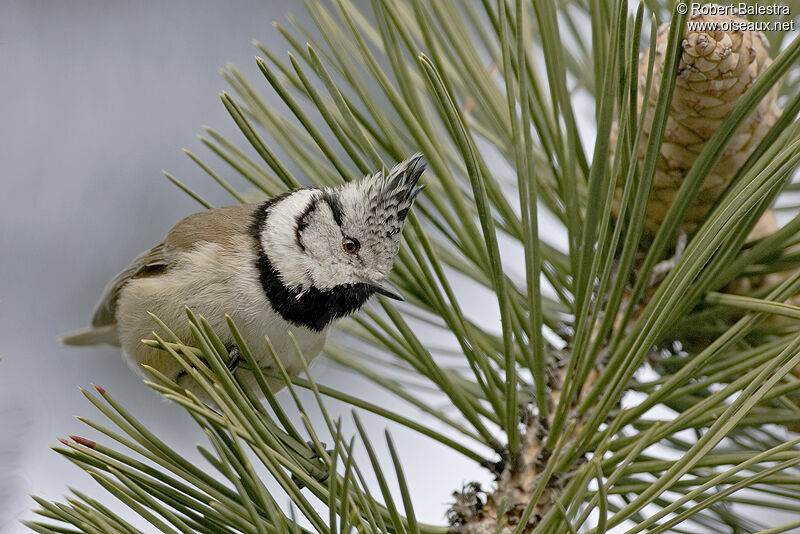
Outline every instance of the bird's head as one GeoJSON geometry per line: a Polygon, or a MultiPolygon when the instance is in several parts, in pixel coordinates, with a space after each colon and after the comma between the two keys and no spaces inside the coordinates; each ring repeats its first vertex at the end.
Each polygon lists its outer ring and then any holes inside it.
{"type": "Polygon", "coordinates": [[[422,188],[417,183],[426,165],[419,153],[387,170],[335,188],[301,190],[293,193],[275,206],[269,216],[263,244],[283,283],[296,292],[316,291],[331,292],[357,291],[364,300],[373,293],[379,293],[402,301],[402,296],[387,280],[399,250],[402,230],[412,204],[422,188]]]}

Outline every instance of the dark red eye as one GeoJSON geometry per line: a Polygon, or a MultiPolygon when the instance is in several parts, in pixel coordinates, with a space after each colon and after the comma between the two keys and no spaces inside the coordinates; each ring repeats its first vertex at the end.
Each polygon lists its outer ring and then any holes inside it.
{"type": "Polygon", "coordinates": [[[349,254],[353,254],[357,253],[360,247],[359,241],[355,238],[345,237],[342,243],[344,251],[349,254]]]}

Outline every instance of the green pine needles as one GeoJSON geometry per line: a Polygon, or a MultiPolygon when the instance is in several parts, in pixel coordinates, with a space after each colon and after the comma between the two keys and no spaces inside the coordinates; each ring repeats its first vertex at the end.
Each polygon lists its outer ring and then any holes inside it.
{"type": "Polygon", "coordinates": [[[258,44],[261,82],[247,80],[232,66],[223,74],[233,90],[221,99],[253,151],[244,151],[209,127],[200,139],[226,166],[222,172],[193,153],[186,153],[238,202],[268,197],[302,184],[331,185],[361,177],[421,150],[429,164],[423,193],[410,216],[392,279],[408,300],[398,306],[381,298],[346,322],[326,349],[327,358],[360,374],[410,406],[397,412],[362,397],[287,374],[276,357],[270,369],[259,369],[231,321],[245,364],[256,376],[259,392],[226,369],[227,350],[203,318],[186,311],[194,339],[178,339],[155,316],[153,344],[177,360],[214,402],[209,406],[155,371],[150,386],[184,408],[209,438],[198,449],[207,463],[196,465],[160,439],[102,388],[86,395],[108,422],[82,421],[105,436],[102,443],[75,437],[55,449],[91,475],[117,502],[75,491],[61,503],[36,498],[42,518],[25,524],[38,533],[135,533],[156,531],[170,533],[388,533],[537,534],[575,532],[784,532],[800,527],[800,442],[787,428],[800,424],[800,383],[791,372],[800,364],[799,308],[783,302],[800,292],[800,218],[795,207],[783,227],[758,239],[747,239],[762,214],[776,203],[785,207],[800,156],[799,38],[769,34],[773,61],[728,112],[686,173],[658,230],[649,236],[643,222],[665,135],[688,15],[654,0],[629,8],[628,1],[480,0],[372,0],[370,10],[361,12],[352,0],[306,0],[315,28],[277,26],[291,50],[288,59],[258,44]],[[443,525],[422,524],[414,514],[415,488],[403,475],[403,451],[386,435],[368,435],[357,414],[374,413],[434,441],[495,474],[492,488],[453,479],[454,497],[443,525]],[[774,86],[780,85],[782,113],[682,248],[681,225],[699,189],[747,118],[774,86]],[[639,53],[656,47],[657,20],[670,23],[663,55],[640,67],[639,53]],[[658,89],[649,121],[636,102],[640,84],[658,89]],[[133,526],[111,508],[128,505],[144,522],[133,526]],[[277,378],[288,386],[279,403],[266,385],[277,378]],[[798,520],[775,526],[774,510],[794,512],[798,520]],[[256,193],[237,190],[224,176],[244,178],[256,193]],[[273,90],[286,105],[275,109],[259,93],[273,90]],[[333,413],[329,398],[349,404],[354,413],[333,413]],[[498,319],[487,325],[475,308],[495,309],[498,319]],[[342,420],[353,417],[358,434],[345,435],[342,420]],[[369,462],[356,462],[353,448],[365,448],[369,462]],[[313,392],[313,405],[301,403],[301,388],[313,392]],[[593,102],[594,116],[578,110],[579,102],[593,102]],[[379,461],[378,448],[388,447],[391,462],[379,461]],[[287,401],[299,409],[300,419],[287,413],[287,401]],[[321,412],[324,425],[309,422],[321,412]]]}

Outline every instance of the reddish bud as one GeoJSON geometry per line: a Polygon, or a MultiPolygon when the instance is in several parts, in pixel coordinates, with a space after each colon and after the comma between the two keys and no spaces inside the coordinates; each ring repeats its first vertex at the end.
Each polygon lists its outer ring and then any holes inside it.
{"type": "Polygon", "coordinates": [[[79,444],[92,449],[95,449],[97,444],[93,441],[88,439],[77,436],[71,435],[70,438],[79,444]]]}

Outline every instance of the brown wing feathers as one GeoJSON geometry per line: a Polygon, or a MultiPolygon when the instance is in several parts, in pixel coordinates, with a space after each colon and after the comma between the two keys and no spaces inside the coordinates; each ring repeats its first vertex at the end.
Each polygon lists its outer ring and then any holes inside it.
{"type": "Polygon", "coordinates": [[[74,345],[86,345],[100,343],[117,344],[116,333],[116,314],[118,299],[122,289],[128,281],[138,278],[159,275],[169,270],[177,255],[203,242],[223,243],[233,236],[246,234],[252,223],[252,216],[258,204],[241,204],[207,210],[187,217],[175,225],[167,235],[163,243],[137,256],[129,266],[108,283],[98,303],[92,321],[92,328],[75,332],[62,337],[62,343],[74,345]]]}

